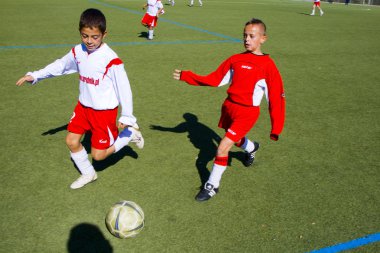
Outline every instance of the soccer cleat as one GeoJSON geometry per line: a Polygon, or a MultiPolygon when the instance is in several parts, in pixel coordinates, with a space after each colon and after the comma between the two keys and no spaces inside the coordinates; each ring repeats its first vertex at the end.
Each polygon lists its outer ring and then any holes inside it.
{"type": "Polygon", "coordinates": [[[322,10],[320,13],[320,15],[321,17],[324,13],[322,10]]]}
{"type": "Polygon", "coordinates": [[[212,197],[216,194],[218,193],[218,188],[214,188],[213,184],[207,183],[204,186],[204,188],[200,190],[200,192],[196,195],[195,199],[198,201],[206,201],[212,197]]]}
{"type": "Polygon", "coordinates": [[[251,152],[246,152],[245,154],[245,158],[243,162],[243,164],[247,167],[251,166],[253,163],[255,159],[255,154],[257,150],[258,150],[260,146],[259,143],[258,143],[254,141],[254,143],[253,141],[255,147],[253,151],[251,152]]]}
{"type": "Polygon", "coordinates": [[[131,142],[135,144],[139,149],[142,149],[144,146],[144,139],[141,133],[138,129],[132,127],[131,130],[132,128],[132,133],[131,142]]]}
{"type": "Polygon", "coordinates": [[[94,174],[82,175],[75,181],[70,185],[70,188],[73,189],[78,189],[86,185],[87,184],[92,182],[96,180],[97,179],[97,175],[95,172],[94,174]]]}

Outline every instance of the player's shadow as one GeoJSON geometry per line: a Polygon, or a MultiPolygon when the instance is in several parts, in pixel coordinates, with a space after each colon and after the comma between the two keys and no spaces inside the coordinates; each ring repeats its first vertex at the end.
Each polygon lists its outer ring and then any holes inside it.
{"type": "Polygon", "coordinates": [[[67,249],[69,253],[113,253],[113,248],[108,240],[104,236],[98,227],[95,225],[87,223],[82,223],[77,225],[71,229],[69,239],[67,243],[67,249]]]}
{"type": "Polygon", "coordinates": [[[139,33],[138,37],[143,38],[147,38],[148,36],[148,32],[144,31],[143,31],[139,33]]]}
{"type": "MultiPolygon", "coordinates": [[[[126,146],[118,152],[108,157],[104,160],[103,161],[99,161],[93,160],[92,164],[93,164],[95,170],[97,171],[101,171],[115,164],[126,156],[133,157],[131,158],[137,159],[138,155],[131,147],[127,146],[126,146]]],[[[89,154],[91,150],[91,133],[86,133],[81,143],[84,147],[89,154]]],[[[67,124],[53,129],[51,129],[41,134],[43,136],[56,134],[57,132],[64,131],[67,129],[67,124]]],[[[73,163],[75,167],[78,171],[79,171],[75,164],[73,163]]]]}
{"type": "Polygon", "coordinates": [[[310,13],[307,13],[301,12],[297,14],[303,15],[310,16],[310,13]]]}
{"type": "Polygon", "coordinates": [[[190,141],[199,151],[198,156],[195,163],[202,185],[208,180],[210,173],[207,167],[208,163],[215,157],[217,146],[222,139],[211,129],[205,125],[198,121],[197,116],[191,113],[185,113],[183,117],[185,121],[173,127],[168,127],[155,125],[151,125],[150,128],[154,130],[171,132],[176,133],[188,133],[188,137],[190,141]]]}

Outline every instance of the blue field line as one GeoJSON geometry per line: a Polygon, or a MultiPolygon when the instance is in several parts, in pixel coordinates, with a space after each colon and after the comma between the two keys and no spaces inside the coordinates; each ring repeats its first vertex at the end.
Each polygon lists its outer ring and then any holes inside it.
{"type": "Polygon", "coordinates": [[[376,233],[374,234],[368,235],[364,237],[355,239],[350,241],[338,244],[324,248],[316,250],[311,251],[308,253],[335,253],[360,247],[371,243],[378,242],[380,241],[380,233],[376,233]]]}
{"type": "MultiPolygon", "coordinates": [[[[165,22],[188,29],[193,30],[211,35],[221,38],[230,40],[236,42],[241,42],[241,39],[239,39],[229,36],[214,32],[210,31],[200,28],[189,25],[188,25],[174,21],[160,17],[160,22],[165,22]]],[[[102,5],[107,7],[116,9],[139,15],[142,17],[145,13],[145,12],[138,11],[131,9],[114,5],[95,0],[89,0],[90,2],[102,5]]]]}
{"type": "MultiPolygon", "coordinates": [[[[151,41],[129,42],[107,42],[108,45],[113,46],[123,46],[146,45],[168,45],[189,44],[207,44],[230,43],[235,43],[234,41],[228,40],[196,40],[184,41],[178,40],[180,41],[151,41]]],[[[0,46],[0,50],[23,49],[35,49],[58,48],[70,48],[76,45],[77,44],[51,44],[49,45],[28,45],[6,46],[0,46]]]]}

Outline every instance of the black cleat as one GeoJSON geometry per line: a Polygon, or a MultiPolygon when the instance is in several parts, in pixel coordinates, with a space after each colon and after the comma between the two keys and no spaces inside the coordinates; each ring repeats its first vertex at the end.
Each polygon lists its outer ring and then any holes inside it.
{"type": "Polygon", "coordinates": [[[260,146],[259,143],[255,142],[253,142],[255,147],[253,151],[251,152],[246,152],[245,154],[245,158],[243,162],[243,164],[247,167],[251,166],[253,163],[255,159],[255,154],[257,150],[258,150],[260,146]]]}
{"type": "Polygon", "coordinates": [[[204,188],[200,190],[200,192],[196,195],[195,199],[198,201],[206,201],[212,197],[216,194],[218,193],[218,188],[214,188],[213,184],[207,183],[204,186],[204,188]]]}

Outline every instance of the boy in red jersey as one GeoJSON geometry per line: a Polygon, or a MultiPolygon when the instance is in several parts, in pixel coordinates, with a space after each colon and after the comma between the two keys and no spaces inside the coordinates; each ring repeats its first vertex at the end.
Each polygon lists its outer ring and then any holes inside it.
{"type": "Polygon", "coordinates": [[[173,79],[184,81],[191,85],[200,86],[209,86],[218,87],[230,83],[230,86],[227,91],[228,96],[223,104],[221,111],[221,116],[218,126],[226,131],[225,135],[219,144],[210,176],[204,186],[196,196],[196,200],[201,201],[206,201],[215,195],[218,191],[220,182],[222,175],[227,168],[229,151],[235,145],[245,150],[245,156],[244,165],[248,167],[253,164],[256,152],[259,148],[259,143],[249,140],[246,136],[254,125],[259,116],[260,108],[259,106],[264,95],[266,96],[269,104],[269,110],[272,127],[270,135],[271,139],[277,141],[283,128],[285,117],[285,98],[282,80],[279,72],[274,62],[267,54],[263,54],[261,50],[261,45],[267,40],[265,23],[258,19],[253,19],[246,23],[244,30],[244,46],[247,51],[232,56],[226,60],[213,72],[205,76],[201,76],[189,71],[184,71],[176,69],[173,74],[173,79]]]}
{"type": "Polygon", "coordinates": [[[72,48],[68,54],[40,70],[28,73],[16,82],[16,86],[21,86],[25,82],[36,83],[44,79],[79,72],[79,100],[67,128],[68,132],[66,139],[66,143],[70,151],[70,156],[81,173],[80,177],[69,186],[73,189],[77,189],[97,179],[96,171],[88,158],[88,154],[81,143],[82,136],[87,132],[91,132],[91,154],[94,160],[101,160],[118,151],[130,142],[134,142],[138,148],[143,148],[144,141],[133,114],[132,94],[129,81],[122,61],[116,54],[103,40],[106,35],[106,19],[102,12],[96,9],[87,9],[80,15],[79,30],[82,43],[72,48]],[[121,115],[116,126],[116,121],[119,105],[121,105],[121,115]],[[118,127],[123,129],[118,136],[118,127]]]}
{"type": "Polygon", "coordinates": [[[324,13],[320,6],[320,0],[314,0],[312,12],[310,15],[314,16],[315,14],[315,8],[317,7],[319,9],[320,15],[321,17],[324,13]]]}

